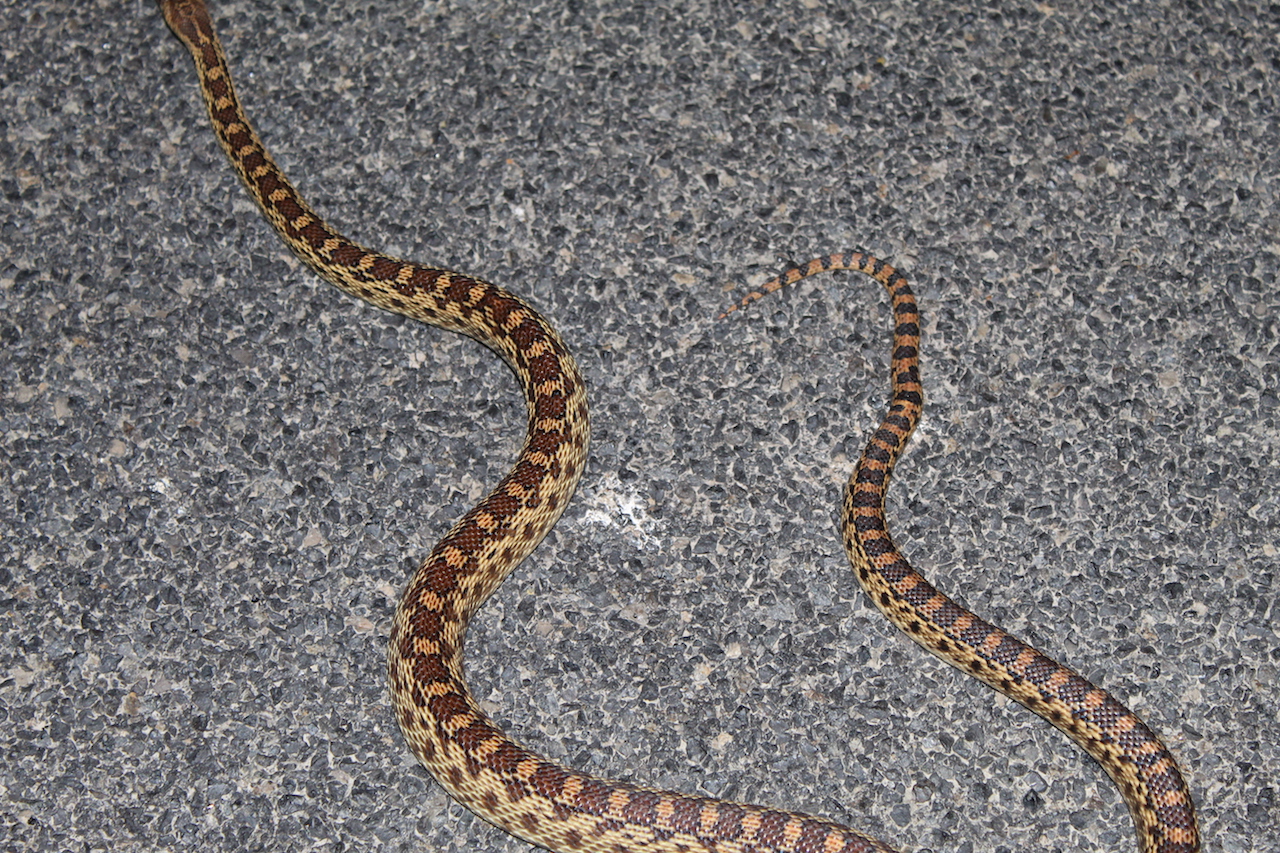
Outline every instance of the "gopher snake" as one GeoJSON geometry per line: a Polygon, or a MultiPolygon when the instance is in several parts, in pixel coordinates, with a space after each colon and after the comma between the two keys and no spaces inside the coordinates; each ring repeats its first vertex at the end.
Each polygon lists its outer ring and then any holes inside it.
{"type": "MultiPolygon", "coordinates": [[[[479,606],[555,524],[577,483],[587,455],[588,425],[583,381],[570,353],[548,322],[516,295],[464,274],[398,260],[359,246],[334,232],[312,211],[273,162],[236,100],[228,67],[203,0],[159,0],[168,25],[192,53],[213,126],[220,143],[267,219],[289,247],[320,275],[345,291],[382,308],[468,335],[496,351],[518,376],[528,407],[528,435],[515,465],[492,492],[458,521],[413,575],[397,609],[389,647],[389,685],[400,726],[413,752],[453,797],[493,824],[528,841],[564,853],[715,851],[719,853],[892,853],[892,848],[847,828],[815,817],[601,780],[563,767],[515,744],[479,709],[463,678],[463,643],[468,622],[479,606]]],[[[814,260],[769,282],[729,311],[816,272],[855,269],[880,281],[891,297],[894,317],[891,408],[856,466],[843,502],[843,538],[860,583],[886,616],[925,648],[1032,709],[1077,740],[1113,777],[1133,813],[1142,853],[1191,853],[1200,849],[1192,802],[1173,759],[1151,730],[1103,690],[951,601],[911,568],[889,537],[883,507],[891,470],[919,417],[923,397],[918,371],[919,313],[905,278],[886,263],[858,252],[814,260]]]]}

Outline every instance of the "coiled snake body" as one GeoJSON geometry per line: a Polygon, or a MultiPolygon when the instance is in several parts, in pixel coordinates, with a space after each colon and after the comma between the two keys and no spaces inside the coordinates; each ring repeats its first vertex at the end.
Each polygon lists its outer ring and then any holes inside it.
{"type": "MultiPolygon", "coordinates": [[[[452,796],[487,820],[523,839],[562,853],[684,853],[691,850],[724,853],[893,853],[885,844],[821,818],[600,780],[550,761],[512,742],[478,707],[463,678],[463,642],[470,616],[558,520],[583,470],[589,440],[583,381],[571,355],[549,323],[517,296],[473,277],[392,258],[357,245],[336,233],[313,212],[273,162],[238,104],[223,51],[202,0],[160,0],[166,21],[193,56],[216,137],[266,217],[288,246],[318,274],[352,295],[385,309],[471,336],[496,351],[517,374],[528,405],[528,434],[514,467],[482,502],[463,516],[414,573],[396,611],[389,649],[389,686],[401,729],[416,756],[452,796]]],[[[1154,733],[1106,692],[952,601],[911,568],[889,537],[883,507],[892,468],[918,419],[923,397],[918,371],[919,314],[905,278],[888,265],[865,254],[845,253],[819,259],[782,274],[740,304],[819,271],[850,268],[871,275],[888,290],[893,307],[892,404],[853,472],[843,503],[843,540],[860,582],[880,611],[925,648],[1039,713],[1078,741],[1114,778],[1133,814],[1142,853],[1192,853],[1200,847],[1191,799],[1173,759],[1154,733]]]]}

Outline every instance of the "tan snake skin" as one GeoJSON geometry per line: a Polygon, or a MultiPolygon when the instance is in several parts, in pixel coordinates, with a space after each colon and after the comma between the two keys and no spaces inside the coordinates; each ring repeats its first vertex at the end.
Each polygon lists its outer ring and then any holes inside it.
{"type": "MultiPolygon", "coordinates": [[[[389,650],[390,690],[402,731],[415,754],[452,796],[487,820],[520,838],[562,853],[687,853],[892,853],[892,848],[840,825],[805,815],[661,791],[598,779],[556,764],[515,744],[481,712],[463,680],[463,643],[469,618],[512,569],[528,555],[560,516],[582,472],[589,438],[583,383],[573,359],[549,323],[517,296],[473,277],[387,257],[346,240],[321,221],[273,163],[235,98],[227,63],[202,0],[160,0],[165,19],[193,56],[216,136],[258,205],[287,245],[322,277],[373,305],[471,336],[499,354],[518,376],[528,404],[528,435],[514,467],[488,496],[454,525],[413,575],[397,610],[389,650]]],[[[1133,814],[1142,853],[1191,853],[1200,849],[1192,802],[1172,757],[1152,732],[1109,694],[948,599],[911,568],[890,539],[882,506],[892,468],[919,416],[923,396],[918,372],[919,314],[907,282],[894,268],[865,254],[845,253],[814,260],[773,280],[729,311],[806,276],[830,269],[858,269],[887,288],[894,311],[891,408],[855,468],[843,502],[843,539],[859,580],[873,601],[896,625],[927,649],[1034,710],[1077,740],[1114,778],[1133,814]]]]}

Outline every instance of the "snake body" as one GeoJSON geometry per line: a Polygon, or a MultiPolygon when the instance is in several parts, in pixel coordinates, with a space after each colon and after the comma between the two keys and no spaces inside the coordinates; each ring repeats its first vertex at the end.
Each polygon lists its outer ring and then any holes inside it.
{"type": "MultiPolygon", "coordinates": [[[[235,95],[227,62],[203,0],[160,0],[166,22],[192,54],[216,138],[264,214],[286,244],[318,274],[350,294],[384,309],[468,335],[494,350],[518,376],[528,409],[528,434],[514,466],[494,490],[459,520],[412,575],[395,614],[388,656],[390,692],[401,729],[414,754],[456,800],[509,833],[560,853],[893,853],[891,847],[846,827],[803,814],[645,788],[582,774],[523,748],[508,737],[480,709],[463,679],[463,643],[469,619],[512,569],[528,555],[559,518],[583,470],[589,438],[584,384],[572,356],[550,324],[523,300],[502,288],[458,272],[403,261],[360,246],[327,226],[286,179],[254,132],[235,95]]],[[[861,585],[884,615],[922,646],[1037,712],[1079,742],[1114,778],[1134,817],[1141,853],[1194,853],[1200,846],[1191,798],[1172,757],[1153,732],[1109,694],[949,599],[914,570],[894,545],[885,523],[884,500],[893,467],[919,417],[923,397],[918,368],[919,311],[906,279],[889,265],[865,254],[842,252],[790,269],[730,310],[815,273],[836,269],[859,270],[880,282],[889,293],[894,316],[891,406],[850,477],[843,504],[843,540],[861,585]]]]}

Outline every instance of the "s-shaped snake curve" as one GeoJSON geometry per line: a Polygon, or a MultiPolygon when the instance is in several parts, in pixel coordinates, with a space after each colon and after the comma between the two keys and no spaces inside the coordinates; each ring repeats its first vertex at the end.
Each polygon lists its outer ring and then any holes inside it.
{"type": "MultiPolygon", "coordinates": [[[[517,295],[465,274],[396,259],[358,245],[332,230],[305,202],[270,157],[236,99],[227,62],[203,0],[159,0],[165,19],[192,55],[216,137],[264,215],[285,243],[318,274],[343,290],[384,309],[470,336],[494,350],[515,372],[527,400],[528,432],[515,465],[492,492],[458,521],[414,573],[397,608],[388,652],[390,691],[400,726],[414,754],[456,800],[509,833],[560,853],[892,853],[892,848],[845,826],[799,813],[662,791],[592,777],[546,759],[512,741],[481,711],[463,679],[463,643],[469,619],[512,569],[530,553],[559,518],[583,471],[589,438],[583,380],[566,346],[548,322],[517,295]]],[[[859,270],[880,282],[889,293],[895,321],[891,358],[892,404],[853,472],[843,502],[842,538],[859,581],[876,606],[907,635],[936,655],[1012,697],[1066,732],[1097,760],[1116,782],[1134,818],[1141,853],[1195,853],[1200,845],[1192,801],[1174,760],[1154,733],[1107,692],[952,601],[913,569],[890,539],[883,503],[894,464],[918,420],[923,398],[918,367],[919,311],[905,278],[885,262],[853,251],[828,256],[787,271],[733,308],[815,273],[836,269],[859,270]]]]}

